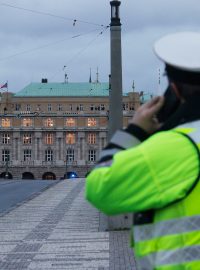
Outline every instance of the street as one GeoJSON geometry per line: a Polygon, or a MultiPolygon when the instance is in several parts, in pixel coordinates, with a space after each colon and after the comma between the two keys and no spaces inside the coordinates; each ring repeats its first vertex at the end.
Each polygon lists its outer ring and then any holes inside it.
{"type": "Polygon", "coordinates": [[[36,180],[32,181],[28,180],[4,180],[6,181],[1,180],[0,183],[0,214],[2,214],[2,212],[6,212],[10,210],[28,199],[32,198],[32,197],[51,185],[56,183],[56,181],[42,180],[36,180]]]}

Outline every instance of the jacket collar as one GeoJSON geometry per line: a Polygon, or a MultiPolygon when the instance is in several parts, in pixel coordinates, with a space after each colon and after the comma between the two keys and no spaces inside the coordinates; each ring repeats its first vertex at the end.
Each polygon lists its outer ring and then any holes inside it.
{"type": "Polygon", "coordinates": [[[196,96],[191,96],[185,103],[181,104],[177,110],[164,124],[159,131],[168,130],[173,128],[181,124],[182,124],[200,119],[200,95],[194,95],[196,96]]]}

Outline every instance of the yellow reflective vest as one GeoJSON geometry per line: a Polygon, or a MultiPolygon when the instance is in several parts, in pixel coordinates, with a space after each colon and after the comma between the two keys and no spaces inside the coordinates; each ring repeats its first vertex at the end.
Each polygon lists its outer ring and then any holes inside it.
{"type": "Polygon", "coordinates": [[[86,197],[93,205],[108,215],[131,212],[140,214],[136,215],[137,219],[146,212],[151,214],[151,219],[143,222],[136,222],[133,228],[133,243],[136,257],[139,269],[176,270],[200,269],[200,208],[199,198],[200,194],[199,173],[200,121],[195,121],[180,126],[172,130],[157,133],[142,143],[141,144],[137,138],[120,130],[111,140],[114,145],[118,145],[126,150],[116,149],[102,151],[102,156],[113,154],[113,158],[99,164],[89,175],[86,182],[86,197]]]}

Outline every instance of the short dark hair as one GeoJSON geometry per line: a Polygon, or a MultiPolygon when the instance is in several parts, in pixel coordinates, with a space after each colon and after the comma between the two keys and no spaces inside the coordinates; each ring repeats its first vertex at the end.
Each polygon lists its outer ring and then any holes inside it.
{"type": "Polygon", "coordinates": [[[179,90],[182,96],[186,99],[191,96],[197,95],[200,96],[200,85],[193,85],[180,82],[173,81],[179,90]]]}

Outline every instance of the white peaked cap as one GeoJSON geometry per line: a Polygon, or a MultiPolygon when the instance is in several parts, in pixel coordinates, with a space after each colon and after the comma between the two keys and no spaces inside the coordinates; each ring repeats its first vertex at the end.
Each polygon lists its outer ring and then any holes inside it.
{"type": "Polygon", "coordinates": [[[168,35],[160,39],[156,42],[154,46],[154,50],[157,56],[163,61],[167,64],[173,67],[181,70],[188,71],[196,73],[196,72],[200,72],[200,32],[180,32],[168,35]]]}

